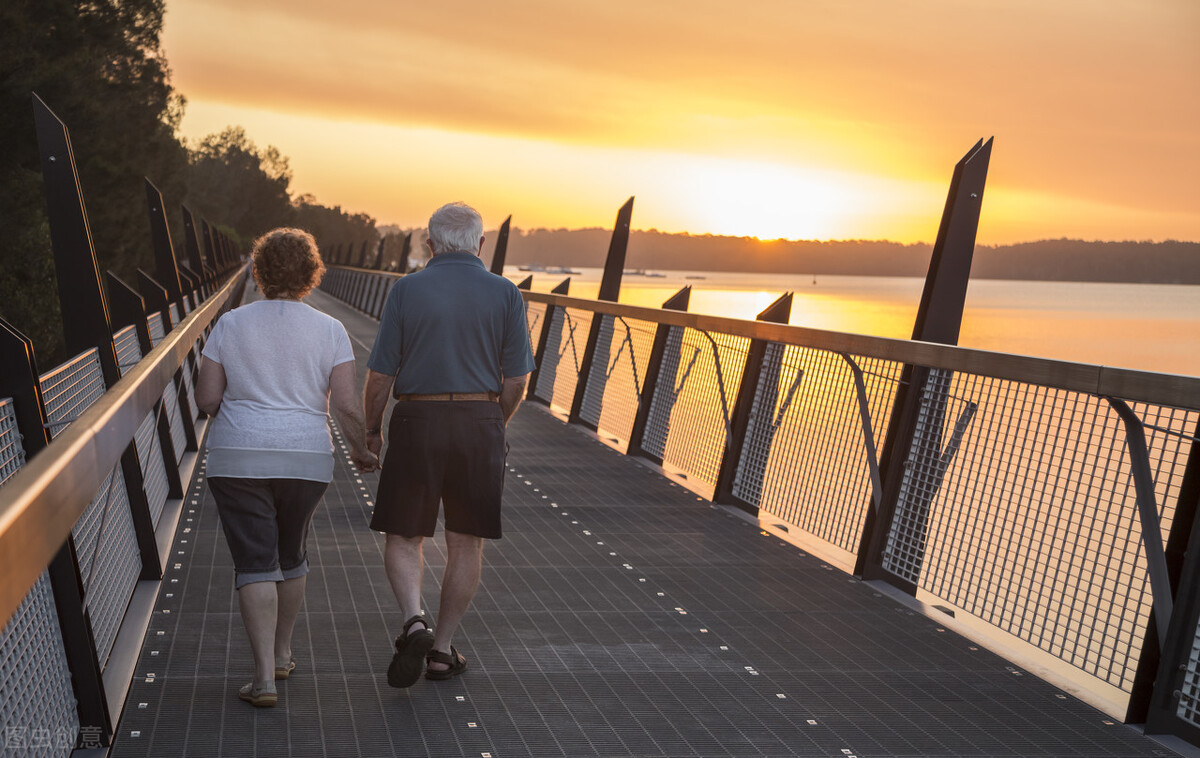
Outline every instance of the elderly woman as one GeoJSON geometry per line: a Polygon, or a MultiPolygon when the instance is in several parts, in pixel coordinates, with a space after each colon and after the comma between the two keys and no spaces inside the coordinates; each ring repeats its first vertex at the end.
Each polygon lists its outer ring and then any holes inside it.
{"type": "Polygon", "coordinates": [[[196,387],[197,406],[214,417],[207,439],[207,477],[233,559],[240,610],[254,654],[255,680],[239,689],[239,698],[257,707],[271,707],[277,703],[276,679],[287,679],[296,666],[292,656],[292,632],[306,590],[306,540],[312,516],[333,476],[334,456],[327,416],[331,410],[352,448],[351,458],[361,471],[375,470],[379,459],[366,448],[362,410],[357,398],[355,364],[350,339],[341,323],[301,302],[325,273],[313,236],[301,230],[281,227],[256,240],[252,255],[254,277],[264,298],[223,314],[208,337],[196,387]]]}

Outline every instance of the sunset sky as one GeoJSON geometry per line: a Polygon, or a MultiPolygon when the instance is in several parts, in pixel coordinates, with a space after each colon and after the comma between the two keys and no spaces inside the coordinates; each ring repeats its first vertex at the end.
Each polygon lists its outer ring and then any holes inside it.
{"type": "Polygon", "coordinates": [[[291,159],[294,191],[404,227],[423,226],[433,208],[451,199],[470,202],[493,228],[511,213],[518,228],[610,227],[620,204],[635,195],[634,228],[784,238],[934,240],[954,163],[980,138],[996,137],[978,241],[993,244],[1052,238],[1200,241],[1200,3],[1194,0],[554,0],[397,2],[393,0],[168,0],[164,45],[176,88],[189,99],[182,132],[191,140],[239,124],[261,148],[272,144],[291,159]]]}

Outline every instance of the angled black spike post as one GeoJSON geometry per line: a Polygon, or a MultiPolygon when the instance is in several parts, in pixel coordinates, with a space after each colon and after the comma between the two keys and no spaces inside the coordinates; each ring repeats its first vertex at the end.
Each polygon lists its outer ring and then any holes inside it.
{"type": "Polygon", "coordinates": [[[207,298],[210,275],[204,263],[200,240],[200,228],[190,210],[185,206],[181,206],[185,235],[185,244],[188,266],[196,281],[192,281],[201,298],[207,298]]]}
{"type": "Polygon", "coordinates": [[[172,243],[163,200],[160,192],[147,177],[145,185],[155,264],[155,278],[166,287],[169,299],[177,304],[181,315],[183,311],[182,292],[178,269],[178,263],[172,243]]]}
{"type": "MultiPolygon", "coordinates": [[[[535,354],[536,358],[535,368],[531,374],[529,380],[526,397],[531,399],[535,397],[537,381],[544,358],[546,346],[550,337],[555,307],[551,305],[547,305],[542,322],[542,328],[539,336],[535,354]]],[[[553,288],[551,294],[569,295],[570,278],[569,276],[553,288]]]]}
{"type": "MultiPolygon", "coordinates": [[[[678,369],[679,356],[677,351],[671,356],[667,356],[667,345],[671,327],[660,323],[656,328],[635,417],[630,433],[626,454],[653,458],[657,460],[656,456],[649,455],[641,445],[648,419],[656,387],[660,377],[666,382],[674,382],[678,369]]],[[[663,303],[662,309],[687,312],[690,303],[691,285],[682,288],[663,303]]]]}
{"type": "MultiPolygon", "coordinates": [[[[962,317],[992,145],[992,138],[976,143],[955,166],[912,334],[912,339],[945,344],[957,344],[962,317]]],[[[889,532],[911,451],[918,442],[940,446],[943,419],[935,419],[927,431],[937,439],[916,440],[916,425],[932,369],[908,365],[903,368],[880,458],[880,472],[883,489],[878,513],[868,508],[856,563],[856,572],[869,579],[882,578],[911,594],[916,592],[916,584],[883,568],[889,532]]],[[[923,504],[915,502],[912,528],[922,542],[928,516],[927,508],[935,493],[922,489],[923,504]]],[[[948,376],[938,386],[950,386],[948,376]]]]}
{"type": "MultiPolygon", "coordinates": [[[[53,252],[55,261],[66,347],[72,355],[97,347],[106,384],[116,383],[119,376],[107,303],[101,283],[67,126],[34,94],[33,105],[53,252]]],[[[80,723],[99,729],[102,744],[111,745],[114,726],[108,707],[73,542],[70,537],[48,567],[69,667],[71,671],[80,723]]],[[[21,430],[26,436],[26,450],[36,453],[47,440],[45,430],[21,430]]],[[[22,335],[18,338],[25,341],[33,383],[38,382],[31,345],[22,335]]],[[[15,341],[19,333],[6,329],[15,341]]]]}
{"type": "MultiPolygon", "coordinates": [[[[618,301],[630,233],[631,217],[634,198],[630,197],[618,212],[605,263],[598,299],[613,302],[618,301]]],[[[580,413],[589,382],[593,379],[592,365],[599,365],[607,368],[608,358],[611,348],[611,341],[601,341],[599,337],[603,323],[613,323],[612,317],[592,317],[568,418],[570,422],[580,423],[592,428],[591,424],[581,418],[580,413]]],[[[597,373],[594,378],[597,382],[604,378],[604,373],[597,373]]],[[[602,394],[604,387],[598,387],[602,394]]]]}
{"type": "Polygon", "coordinates": [[[529,275],[523,280],[517,284],[518,289],[527,290],[531,290],[533,280],[533,276],[529,275]]]}
{"type": "Polygon", "coordinates": [[[158,315],[161,321],[163,334],[169,333],[174,327],[169,308],[169,304],[167,300],[167,289],[152,276],[139,268],[138,291],[144,302],[146,315],[158,315]]]}
{"type": "MultiPolygon", "coordinates": [[[[778,393],[780,367],[777,362],[767,360],[769,344],[762,340],[752,340],[748,349],[737,395],[729,418],[729,436],[725,445],[714,496],[715,502],[735,504],[755,516],[758,511],[757,496],[752,503],[748,498],[738,498],[733,495],[733,479],[740,465],[756,393],[760,384],[764,390],[760,405],[770,414],[774,414],[778,393]]],[[[785,324],[789,322],[794,294],[789,292],[781,296],[755,318],[760,321],[785,324]]],[[[747,466],[760,467],[759,478],[765,476],[766,457],[747,462],[747,466]]],[[[769,454],[775,428],[767,425],[767,435],[763,443],[769,454]]]]}
{"type": "Polygon", "coordinates": [[[507,247],[510,233],[511,215],[509,215],[501,226],[498,232],[490,267],[491,273],[502,276],[505,263],[507,247]]]}
{"type": "MultiPolygon", "coordinates": [[[[153,580],[161,578],[162,573],[153,520],[146,495],[140,458],[151,451],[138,451],[135,442],[131,440],[122,459],[122,466],[136,541],[141,555],[142,568],[140,578],[153,580]]],[[[149,351],[150,335],[146,324],[144,300],[136,291],[112,272],[107,270],[108,292],[114,319],[114,328],[134,326],[143,354],[149,351]]],[[[122,374],[133,366],[120,366],[122,374]]]]}
{"type": "Polygon", "coordinates": [[[42,164],[43,181],[61,308],[66,349],[72,355],[97,347],[106,383],[110,386],[119,379],[107,301],[101,283],[83,198],[76,172],[68,129],[38,97],[34,95],[35,123],[42,164]]]}
{"type": "Polygon", "coordinates": [[[374,268],[377,270],[382,270],[384,265],[384,254],[386,238],[381,236],[376,249],[375,263],[374,268]]]}
{"type": "MultiPolygon", "coordinates": [[[[144,271],[139,270],[138,290],[145,303],[147,315],[158,314],[163,326],[163,334],[168,333],[173,327],[166,295],[166,289],[144,271]]],[[[188,363],[186,362],[176,372],[173,380],[176,392],[176,399],[178,416],[184,432],[186,450],[197,450],[198,446],[195,424],[190,410],[186,385],[183,379],[183,373],[188,363]]],[[[178,455],[170,460],[177,462],[182,451],[175,451],[173,441],[170,448],[178,455]]],[[[187,361],[195,361],[190,352],[187,361]]],[[[168,466],[169,470],[176,467],[168,466]]],[[[186,266],[184,270],[186,277],[186,266]]]]}
{"type": "Polygon", "coordinates": [[[217,279],[222,272],[222,268],[216,256],[214,241],[213,229],[207,220],[202,218],[200,221],[201,233],[200,237],[204,254],[204,260],[206,265],[211,272],[210,286],[215,290],[218,284],[217,279]]]}

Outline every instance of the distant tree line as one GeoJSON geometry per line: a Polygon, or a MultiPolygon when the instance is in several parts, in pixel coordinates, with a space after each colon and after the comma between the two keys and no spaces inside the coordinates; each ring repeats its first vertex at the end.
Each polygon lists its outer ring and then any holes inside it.
{"type": "MultiPolygon", "coordinates": [[[[850,240],[834,241],[792,240],[761,241],[756,238],[681,234],[636,230],[631,233],[626,262],[628,268],[829,275],[900,276],[923,277],[927,272],[933,245],[925,243],[904,244],[887,241],[850,240]]],[[[978,278],[1040,280],[1200,284],[1200,242],[1100,242],[1060,239],[999,246],[976,245],[971,276],[978,278]]],[[[557,266],[594,267],[603,266],[612,230],[595,228],[577,230],[557,229],[513,230],[505,262],[515,265],[536,264],[557,266]]]]}
{"type": "Polygon", "coordinates": [[[377,240],[374,218],[323,206],[311,196],[292,197],[289,160],[274,147],[258,148],[239,126],[188,144],[177,133],[186,105],[184,97],[171,87],[169,66],[160,45],[165,0],[8,0],[0,5],[0,209],[0,315],[32,339],[44,369],[64,361],[58,301],[32,109],[32,93],[37,93],[69,127],[100,270],[110,269],[128,282],[136,282],[136,269],[154,270],[143,176],[155,183],[164,195],[178,256],[183,252],[180,202],[226,233],[245,252],[255,236],[275,226],[290,225],[311,229],[319,240],[377,240]]]}

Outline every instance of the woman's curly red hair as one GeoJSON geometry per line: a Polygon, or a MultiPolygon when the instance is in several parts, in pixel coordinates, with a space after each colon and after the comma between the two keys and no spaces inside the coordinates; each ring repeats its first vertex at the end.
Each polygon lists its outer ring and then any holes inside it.
{"type": "Polygon", "coordinates": [[[272,230],[259,237],[254,243],[252,253],[253,275],[264,296],[269,299],[303,299],[320,282],[325,271],[315,240],[311,234],[304,230],[284,227],[272,230]]]}

